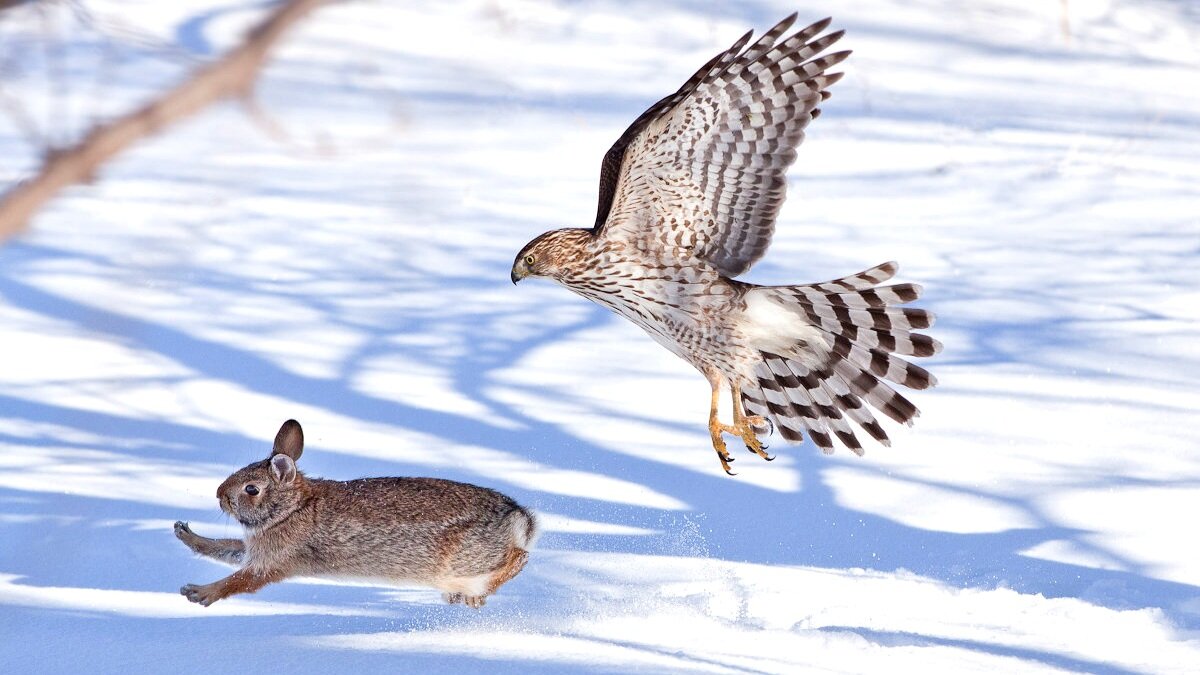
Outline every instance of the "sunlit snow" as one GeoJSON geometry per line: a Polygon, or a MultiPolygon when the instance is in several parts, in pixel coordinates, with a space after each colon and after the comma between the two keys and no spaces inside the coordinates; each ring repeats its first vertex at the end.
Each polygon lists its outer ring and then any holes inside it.
{"type": "MultiPolygon", "coordinates": [[[[225,103],[133,150],[44,209],[28,233],[0,247],[0,672],[614,672],[1196,672],[1200,657],[1200,68],[1200,12],[1192,2],[1165,0],[872,0],[818,3],[627,3],[483,0],[439,3],[355,2],[327,7],[289,38],[258,84],[254,108],[225,103]],[[734,443],[736,478],[721,472],[704,429],[709,393],[703,378],[624,320],[545,282],[508,283],[513,253],[546,228],[591,225],[600,157],[628,122],[748,29],[763,30],[796,9],[804,22],[832,14],[854,54],[800,151],[771,250],[746,278],[757,283],[816,282],[898,259],[902,280],[921,283],[946,350],[928,363],[940,386],[911,396],[923,412],[912,429],[889,425],[894,446],[829,456],[773,438],[769,465],[734,443]],[[176,594],[182,583],[215,581],[229,569],[194,557],[171,533],[177,518],[212,536],[238,536],[213,496],[226,474],[265,455],[273,432],[290,416],[303,422],[309,445],[299,466],[317,476],[433,475],[491,486],[543,513],[544,534],[525,571],[478,611],[442,604],[435,591],[299,579],[202,609],[176,594]]],[[[25,3],[0,13],[0,187],[29,176],[43,149],[12,113],[14,105],[56,144],[128,109],[237,42],[264,4],[86,0],[87,15],[25,3]]]]}

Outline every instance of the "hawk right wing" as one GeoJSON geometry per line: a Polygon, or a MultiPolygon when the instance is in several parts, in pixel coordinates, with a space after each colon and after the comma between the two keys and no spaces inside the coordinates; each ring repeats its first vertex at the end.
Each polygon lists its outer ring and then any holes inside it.
{"type": "Polygon", "coordinates": [[[602,164],[599,204],[594,232],[599,236],[628,241],[640,249],[671,248],[675,259],[695,259],[709,263],[728,278],[741,274],[764,254],[774,230],[775,219],[785,197],[787,168],[794,162],[806,125],[820,113],[818,106],[828,95],[827,88],[841,78],[841,73],[825,73],[851,53],[844,51],[816,57],[844,34],[840,31],[817,37],[830,24],[830,18],[819,21],[779,41],[795,20],[794,13],[749,46],[750,32],[707,63],[675,93],[653,105],[635,121],[607,153],[602,164]]]}

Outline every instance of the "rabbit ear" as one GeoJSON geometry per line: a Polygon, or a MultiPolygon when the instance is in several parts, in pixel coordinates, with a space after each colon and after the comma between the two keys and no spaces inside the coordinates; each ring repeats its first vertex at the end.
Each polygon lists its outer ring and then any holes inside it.
{"type": "Polygon", "coordinates": [[[296,420],[288,420],[281,427],[275,439],[272,453],[272,457],[282,454],[288,456],[294,461],[299,459],[303,451],[304,440],[302,428],[296,420]]]}
{"type": "Polygon", "coordinates": [[[276,481],[280,483],[290,484],[295,480],[297,473],[296,466],[291,457],[285,454],[276,454],[271,459],[271,472],[276,481]]]}

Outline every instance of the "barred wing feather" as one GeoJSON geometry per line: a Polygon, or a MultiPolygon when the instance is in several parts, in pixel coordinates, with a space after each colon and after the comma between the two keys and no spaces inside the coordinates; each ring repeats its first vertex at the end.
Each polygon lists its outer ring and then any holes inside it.
{"type": "Polygon", "coordinates": [[[825,72],[848,56],[848,51],[817,56],[841,37],[841,31],[817,37],[830,24],[828,19],[815,23],[780,41],[795,19],[793,14],[747,47],[749,33],[704,66],[679,91],[654,105],[631,126],[606,155],[602,167],[596,234],[635,243],[641,248],[674,248],[671,258],[704,260],[728,278],[741,274],[766,252],[786,190],[786,170],[796,159],[795,149],[803,140],[805,126],[820,113],[818,106],[842,74],[825,72]]]}

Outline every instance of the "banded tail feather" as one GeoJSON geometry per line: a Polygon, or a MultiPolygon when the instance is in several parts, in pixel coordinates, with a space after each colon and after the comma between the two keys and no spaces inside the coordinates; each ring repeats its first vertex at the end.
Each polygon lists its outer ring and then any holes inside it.
{"type": "Polygon", "coordinates": [[[861,290],[871,288],[891,279],[898,270],[898,263],[894,261],[889,261],[855,274],[829,281],[789,287],[795,289],[814,289],[828,293],[837,293],[849,290],[861,290]]]}
{"type": "Polygon", "coordinates": [[[893,261],[853,275],[821,283],[798,286],[753,287],[746,294],[758,294],[790,312],[804,324],[794,333],[791,349],[782,349],[779,340],[760,352],[760,361],[753,367],[753,381],[742,383],[742,403],[748,413],[770,418],[786,441],[800,442],[805,431],[825,454],[833,452],[835,439],[858,455],[864,452],[850,421],[883,446],[891,442],[872,412],[872,407],[898,423],[910,425],[919,414],[918,408],[892,387],[893,383],[920,390],[936,385],[936,378],[925,369],[899,357],[903,356],[925,357],[941,352],[941,342],[912,330],[933,325],[934,315],[926,310],[897,307],[920,298],[921,286],[906,283],[880,287],[898,270],[893,261]]]}

